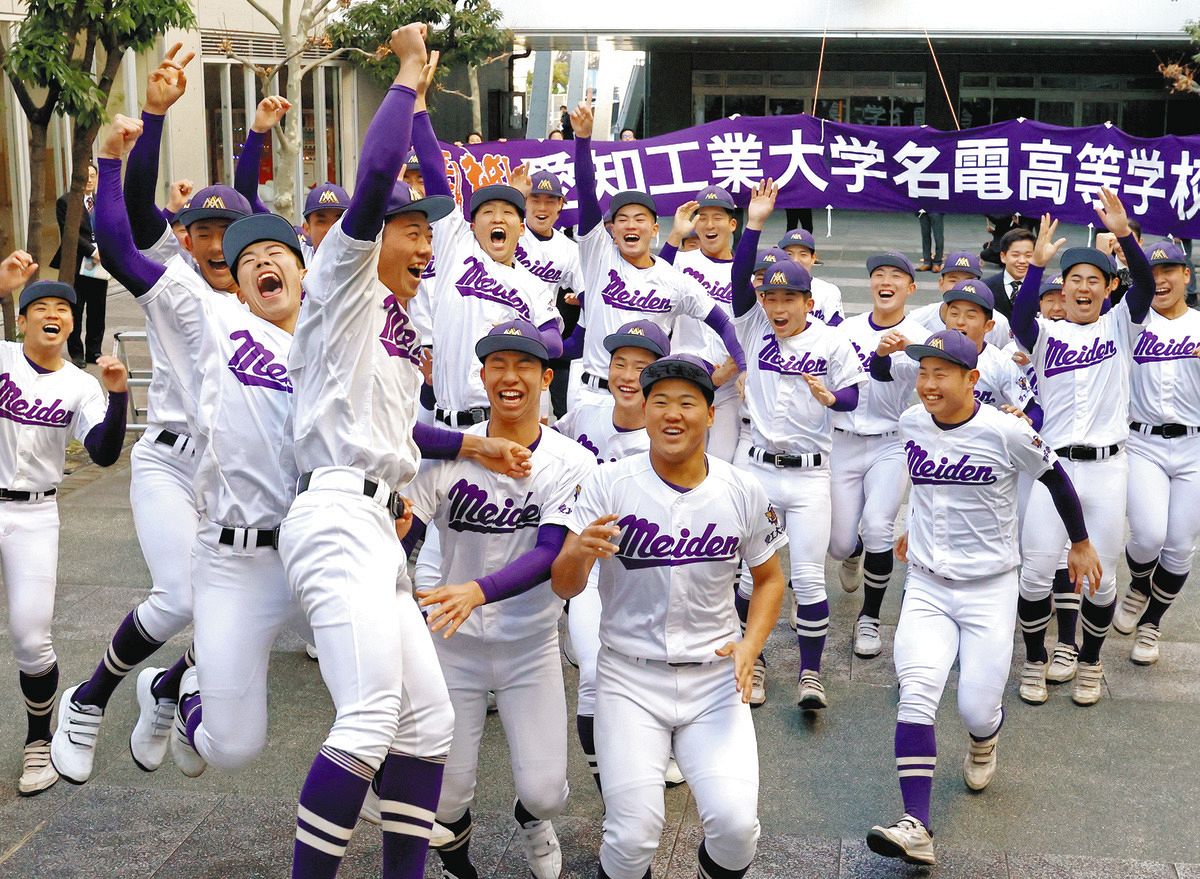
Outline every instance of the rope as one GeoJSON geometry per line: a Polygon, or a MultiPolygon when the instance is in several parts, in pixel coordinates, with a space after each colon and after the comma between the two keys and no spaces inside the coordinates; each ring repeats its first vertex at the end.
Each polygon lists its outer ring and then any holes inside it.
{"type": "Polygon", "coordinates": [[[940,65],[930,38],[926,29],[922,28],[936,69],[943,91],[957,131],[961,129],[955,108],[951,100],[946,82],[941,70],[940,65]]]}
{"type": "Polygon", "coordinates": [[[812,112],[814,116],[817,114],[817,102],[819,94],[827,37],[827,33],[830,4],[830,0],[827,0],[826,7],[826,12],[820,49],[814,90],[812,112]]]}

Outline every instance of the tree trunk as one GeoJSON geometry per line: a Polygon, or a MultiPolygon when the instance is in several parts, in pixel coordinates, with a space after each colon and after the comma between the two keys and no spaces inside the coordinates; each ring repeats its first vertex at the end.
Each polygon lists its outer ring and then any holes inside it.
{"type": "MultiPolygon", "coordinates": [[[[286,96],[296,109],[293,113],[285,114],[277,132],[274,159],[274,176],[276,195],[273,211],[295,223],[297,206],[295,201],[297,160],[302,148],[302,58],[296,57],[286,64],[287,78],[286,96]]],[[[286,47],[287,51],[293,51],[292,47],[286,47]]]]}
{"type": "Polygon", "coordinates": [[[30,119],[30,153],[29,157],[30,179],[29,208],[26,248],[36,262],[43,262],[40,251],[43,220],[43,209],[46,196],[45,189],[45,159],[49,120],[30,119]]]}
{"type": "Polygon", "coordinates": [[[483,134],[480,87],[478,69],[475,65],[469,65],[467,69],[468,84],[472,123],[472,130],[483,134]]]}
{"type": "Polygon", "coordinates": [[[59,277],[63,282],[73,284],[76,277],[77,252],[79,233],[84,210],[83,195],[88,175],[88,165],[91,158],[91,147],[98,132],[98,126],[82,126],[76,123],[72,128],[71,176],[69,186],[69,196],[62,237],[59,277]]]}

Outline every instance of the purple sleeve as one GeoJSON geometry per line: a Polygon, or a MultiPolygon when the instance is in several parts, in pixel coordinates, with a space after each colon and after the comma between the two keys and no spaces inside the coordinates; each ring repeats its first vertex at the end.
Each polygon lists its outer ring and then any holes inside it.
{"type": "Polygon", "coordinates": [[[585,235],[597,226],[603,219],[597,194],[595,170],[591,149],[591,138],[575,138],[574,143],[577,199],[579,208],[578,221],[578,231],[581,236],[585,235]]]}
{"type": "Polygon", "coordinates": [[[1056,462],[1051,470],[1046,471],[1039,479],[1048,489],[1054,505],[1066,528],[1070,542],[1075,543],[1089,539],[1080,502],[1073,484],[1060,462],[1056,462]]]}
{"type": "Polygon", "coordinates": [[[1135,323],[1143,323],[1148,315],[1154,295],[1155,285],[1152,271],[1143,251],[1132,233],[1118,240],[1124,254],[1130,277],[1130,284],[1124,298],[1131,317],[1135,323]]]}
{"type": "Polygon", "coordinates": [[[410,555],[418,543],[425,537],[427,530],[427,523],[414,514],[412,523],[408,532],[401,542],[406,558],[410,555]]]}
{"type": "Polygon", "coordinates": [[[857,407],[859,400],[859,384],[853,384],[833,392],[835,401],[830,408],[835,411],[842,412],[852,411],[857,407]]]}
{"type": "Polygon", "coordinates": [[[269,210],[259,197],[258,180],[262,152],[265,140],[269,133],[261,133],[251,130],[247,134],[242,150],[235,164],[234,189],[245,197],[250,204],[254,214],[267,214],[269,210]]]}
{"type": "Polygon", "coordinates": [[[753,269],[761,234],[760,230],[746,229],[743,233],[734,254],[731,272],[733,314],[737,317],[743,316],[755,306],[756,298],[752,281],[753,269]]]}
{"type": "Polygon", "coordinates": [[[518,557],[498,571],[481,577],[477,581],[488,604],[521,594],[548,580],[552,564],[564,545],[567,532],[565,525],[543,525],[538,528],[536,544],[534,548],[518,557]]]}
{"type": "Polygon", "coordinates": [[[443,154],[427,112],[414,113],[412,136],[412,146],[417,156],[427,196],[442,195],[452,197],[453,193],[446,175],[446,168],[443,154]]]}
{"type": "Polygon", "coordinates": [[[416,98],[415,91],[405,86],[393,85],[388,90],[365,135],[353,194],[350,205],[343,216],[342,229],[350,238],[360,241],[374,241],[382,229],[387,203],[402,165],[412,137],[413,106],[416,98]]]}
{"type": "Polygon", "coordinates": [[[871,358],[868,370],[871,379],[883,382],[889,382],[894,380],[891,371],[891,355],[876,355],[871,358]]]}
{"type": "Polygon", "coordinates": [[[564,343],[556,320],[553,319],[538,327],[543,342],[546,346],[549,355],[551,359],[558,359],[563,353],[564,343]]]}
{"type": "Polygon", "coordinates": [[[1039,312],[1040,304],[1039,292],[1044,270],[1042,267],[1031,264],[1012,304],[1012,312],[1010,320],[1010,327],[1013,335],[1025,350],[1032,351],[1037,342],[1038,330],[1036,319],[1039,312]]]}
{"type": "Polygon", "coordinates": [[[89,455],[96,464],[103,467],[109,466],[116,462],[120,455],[125,435],[126,426],[127,392],[109,392],[107,410],[103,421],[90,429],[83,442],[89,455]]]}
{"type": "Polygon", "coordinates": [[[839,325],[844,321],[844,317],[839,313],[835,312],[826,320],[826,324],[831,327],[835,327],[839,325]]]}
{"type": "Polygon", "coordinates": [[[1044,420],[1044,412],[1036,400],[1031,399],[1024,410],[1025,414],[1031,419],[1032,425],[1035,431],[1040,431],[1044,420]]]}
{"type": "Polygon", "coordinates": [[[118,281],[136,296],[144,295],[158,282],[165,270],[163,266],[140,253],[134,243],[121,186],[121,160],[101,158],[98,162],[99,180],[96,201],[96,216],[95,233],[97,246],[102,254],[102,264],[118,281]]]}
{"type": "Polygon", "coordinates": [[[561,354],[561,358],[571,360],[580,358],[583,352],[585,333],[585,327],[581,324],[577,324],[573,331],[563,343],[563,349],[561,354]]]}
{"type": "Polygon", "coordinates": [[[417,422],[414,426],[413,436],[423,458],[437,460],[452,460],[457,458],[461,450],[463,440],[463,436],[460,432],[438,428],[432,425],[417,422]]]}
{"type": "Polygon", "coordinates": [[[704,323],[718,333],[722,339],[729,354],[737,365],[740,371],[745,371],[746,367],[744,351],[737,339],[735,327],[720,306],[714,306],[704,319],[704,323]]]}
{"type": "Polygon", "coordinates": [[[658,256],[666,262],[672,264],[678,253],[678,249],[667,241],[660,250],[658,256]]]}
{"type": "Polygon", "coordinates": [[[148,249],[154,246],[162,236],[169,223],[155,205],[155,194],[158,178],[159,158],[164,116],[142,112],[143,131],[129,154],[127,171],[124,182],[125,208],[136,246],[140,249],[148,249]]]}

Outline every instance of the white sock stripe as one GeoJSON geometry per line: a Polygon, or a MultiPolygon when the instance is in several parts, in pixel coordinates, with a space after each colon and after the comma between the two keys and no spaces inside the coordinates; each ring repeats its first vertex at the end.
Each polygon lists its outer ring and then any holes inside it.
{"type": "Polygon", "coordinates": [[[313,812],[302,804],[298,804],[298,819],[318,830],[331,836],[348,841],[353,833],[353,828],[345,828],[313,812]]]}
{"type": "Polygon", "coordinates": [[[912,768],[898,771],[898,778],[917,777],[927,777],[932,778],[934,772],[934,768],[912,768]]]}
{"type": "Polygon", "coordinates": [[[337,845],[321,838],[300,827],[297,827],[295,838],[299,842],[311,848],[334,857],[340,858],[344,856],[346,851],[347,845],[337,845]]]}
{"type": "Polygon", "coordinates": [[[932,766],[936,765],[936,756],[912,756],[908,757],[896,757],[896,763],[897,767],[906,766],[932,766]]]}
{"type": "Polygon", "coordinates": [[[1163,604],[1170,605],[1178,595],[1178,592],[1170,593],[1165,592],[1156,584],[1152,584],[1151,594],[1153,598],[1163,604]]]}
{"type": "Polygon", "coordinates": [[[332,748],[322,747],[320,751],[325,757],[347,771],[368,781],[373,780],[375,772],[368,764],[348,753],[332,748]]]}
{"type": "Polygon", "coordinates": [[[28,710],[33,711],[40,711],[44,709],[48,710],[53,708],[56,697],[52,695],[48,700],[40,702],[33,701],[27,696],[23,695],[23,699],[28,710]]]}
{"type": "Polygon", "coordinates": [[[1110,627],[1106,625],[1101,627],[1093,624],[1084,616],[1081,622],[1081,628],[1086,633],[1098,637],[1105,637],[1110,627]]]}
{"type": "Polygon", "coordinates": [[[422,839],[429,839],[432,832],[432,827],[420,825],[402,821],[384,819],[381,823],[382,832],[389,833],[400,834],[422,839]]]}
{"type": "Polygon", "coordinates": [[[103,661],[106,668],[111,674],[120,677],[125,677],[132,669],[135,665],[128,665],[120,661],[112,652],[111,647],[106,652],[103,661]]]}
{"type": "Polygon", "coordinates": [[[436,818],[436,812],[406,802],[390,800],[380,800],[380,807],[381,813],[414,818],[432,824],[436,818]]]}
{"type": "Polygon", "coordinates": [[[1072,609],[1077,610],[1081,607],[1081,596],[1077,594],[1056,596],[1053,605],[1056,610],[1072,609]]]}
{"type": "Polygon", "coordinates": [[[1053,614],[1049,614],[1043,618],[1037,620],[1029,621],[1023,619],[1019,620],[1020,627],[1022,631],[1030,634],[1045,630],[1048,626],[1053,614]]]}

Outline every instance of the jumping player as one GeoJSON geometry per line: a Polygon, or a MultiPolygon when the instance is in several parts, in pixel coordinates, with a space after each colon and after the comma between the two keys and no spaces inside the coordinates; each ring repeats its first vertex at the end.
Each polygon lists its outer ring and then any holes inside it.
{"type": "Polygon", "coordinates": [[[838,326],[845,318],[841,291],[838,286],[815,276],[813,271],[818,262],[815,240],[811,232],[803,228],[797,228],[788,231],[778,243],[777,248],[781,249],[793,260],[805,268],[811,276],[811,307],[808,317],[817,319],[831,326],[838,326]]]}

